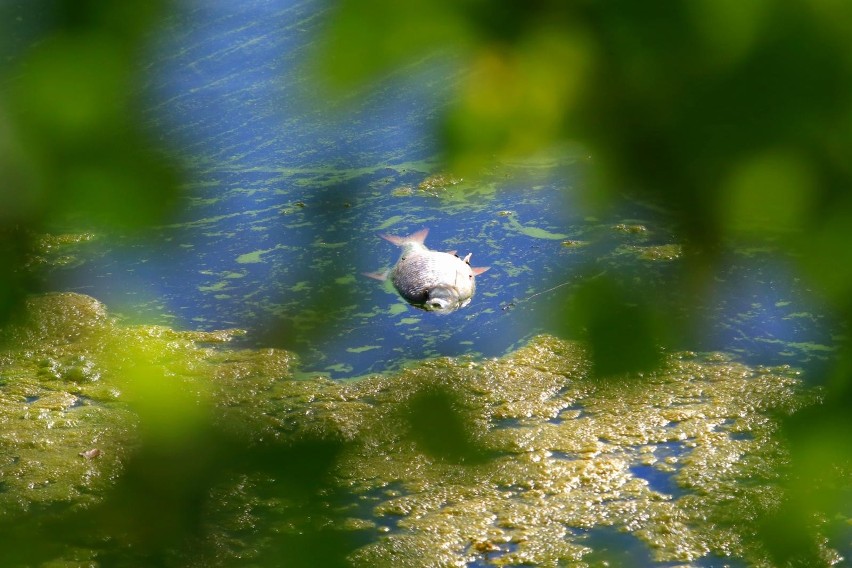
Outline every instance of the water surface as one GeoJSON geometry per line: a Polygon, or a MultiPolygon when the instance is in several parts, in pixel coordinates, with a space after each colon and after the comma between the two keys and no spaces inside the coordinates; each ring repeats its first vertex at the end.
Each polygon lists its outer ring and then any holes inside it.
{"type": "MultiPolygon", "coordinates": [[[[109,237],[87,244],[88,262],[59,269],[59,288],[91,294],[121,312],[186,329],[244,328],[250,344],[288,347],[301,355],[306,370],[341,378],[391,370],[409,361],[440,355],[500,356],[540,331],[575,332],[546,316],[566,302],[582,277],[604,275],[657,288],[663,302],[677,289],[681,246],[660,209],[629,202],[604,215],[591,216],[576,203],[594,159],[577,146],[515,164],[495,164],[478,179],[460,180],[440,170],[433,128],[453,82],[453,66],[438,57],[353,95],[349,107],[326,103],[306,76],[305,63],[325,10],[320,2],[185,3],[154,38],[148,69],[148,118],[152,131],[182,154],[188,173],[185,198],[174,222],[150,232],[143,241],[109,237]],[[438,316],[406,306],[391,289],[361,275],[391,266],[399,252],[377,234],[408,234],[428,226],[429,247],[473,254],[474,265],[493,267],[478,279],[478,292],[470,306],[449,316],[438,316]]],[[[684,349],[731,351],[754,363],[811,365],[828,357],[831,340],[823,316],[782,260],[765,250],[733,252],[701,303],[702,329],[684,349]]]]}

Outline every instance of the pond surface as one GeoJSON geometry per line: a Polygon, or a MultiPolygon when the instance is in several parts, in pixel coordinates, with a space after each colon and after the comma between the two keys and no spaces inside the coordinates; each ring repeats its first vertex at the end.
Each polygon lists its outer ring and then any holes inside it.
{"type": "MultiPolygon", "coordinates": [[[[571,337],[577,332],[551,316],[585,277],[606,275],[656,288],[664,301],[675,299],[681,252],[664,214],[643,204],[627,203],[603,217],[590,217],[575,200],[593,160],[577,147],[521,163],[496,165],[475,181],[455,178],[439,170],[432,128],[452,85],[453,67],[444,60],[419,65],[353,97],[351,106],[324,105],[305,76],[305,61],[325,10],[320,2],[185,2],[153,44],[148,74],[148,115],[154,134],[184,154],[189,174],[183,206],[173,223],[151,231],[143,241],[110,237],[85,243],[80,260],[53,271],[59,288],[93,295],[115,310],[147,320],[195,330],[245,328],[247,344],[287,347],[301,355],[304,370],[341,378],[394,370],[413,360],[442,355],[500,356],[543,330],[571,337]],[[478,279],[478,292],[470,306],[446,317],[409,308],[389,287],[361,275],[390,267],[398,258],[397,248],[378,237],[379,232],[404,235],[429,227],[429,247],[473,254],[473,265],[492,267],[478,279]]],[[[782,260],[767,249],[733,251],[699,305],[703,330],[682,348],[732,351],[752,363],[810,366],[828,358],[832,340],[824,317],[782,260]]]]}

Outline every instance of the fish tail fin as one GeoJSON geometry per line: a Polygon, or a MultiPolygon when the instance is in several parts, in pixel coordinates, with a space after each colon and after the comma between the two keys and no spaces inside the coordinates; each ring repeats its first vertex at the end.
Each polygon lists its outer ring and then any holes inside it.
{"type": "Polygon", "coordinates": [[[429,229],[425,228],[405,237],[400,237],[387,234],[380,234],[381,237],[398,246],[402,247],[407,243],[411,243],[413,242],[423,244],[427,235],[428,235],[429,229]]]}
{"type": "Polygon", "coordinates": [[[361,273],[365,276],[381,281],[386,281],[389,271],[385,271],[383,272],[367,272],[361,273]]]}

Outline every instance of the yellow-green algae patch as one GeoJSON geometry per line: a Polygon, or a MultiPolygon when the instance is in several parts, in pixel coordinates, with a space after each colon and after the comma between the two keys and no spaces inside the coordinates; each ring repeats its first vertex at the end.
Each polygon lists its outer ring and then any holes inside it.
{"type": "Polygon", "coordinates": [[[277,246],[267,249],[262,249],[242,254],[236,257],[236,262],[239,264],[254,264],[263,262],[263,256],[271,252],[285,248],[283,245],[275,245],[277,246]]]}
{"type": "Polygon", "coordinates": [[[387,229],[392,226],[399,223],[404,220],[404,216],[400,215],[396,215],[391,217],[376,227],[376,230],[383,230],[387,229]]]}
{"type": "Polygon", "coordinates": [[[418,188],[421,191],[431,191],[442,190],[454,185],[461,183],[462,179],[449,174],[441,173],[437,173],[429,176],[419,183],[418,188]]]}
{"type": "Polygon", "coordinates": [[[270,250],[258,250],[249,253],[245,253],[240,255],[236,258],[236,262],[242,264],[247,264],[258,263],[262,262],[261,256],[270,250]]]}
{"type": "Polygon", "coordinates": [[[353,348],[347,348],[347,351],[353,353],[360,353],[368,351],[377,349],[381,349],[381,345],[366,345],[361,347],[353,348]]]}
{"type": "Polygon", "coordinates": [[[216,292],[224,290],[230,286],[230,282],[223,280],[208,286],[198,286],[197,289],[202,292],[207,292],[214,291],[216,292]]]}
{"type": "MultiPolygon", "coordinates": [[[[645,542],[658,562],[689,562],[711,553],[763,562],[759,549],[736,531],[736,520],[752,519],[778,500],[776,470],[785,453],[774,436],[777,423],[770,417],[774,412],[791,413],[804,402],[796,393],[798,378],[788,369],[753,369],[719,356],[709,359],[686,355],[672,357],[663,371],[648,378],[605,383],[588,380],[586,357],[579,346],[550,337],[538,337],[528,346],[507,357],[478,364],[445,359],[423,364],[391,379],[375,378],[346,385],[344,398],[374,400],[369,409],[353,403],[359,417],[337,418],[339,422],[361,421],[362,442],[339,469],[353,490],[364,492],[401,483],[401,493],[375,505],[379,524],[396,519],[399,530],[354,553],[358,566],[405,566],[462,565],[473,560],[495,565],[579,563],[589,551],[581,531],[604,526],[631,533],[645,542]],[[399,409],[422,390],[441,389],[457,398],[476,442],[495,454],[469,465],[431,454],[418,444],[399,409]],[[661,493],[632,471],[638,465],[649,465],[672,476],[683,495],[661,493]],[[669,455],[664,450],[674,444],[682,445],[681,455],[669,455]]],[[[348,413],[343,404],[333,412],[348,413]]]]}
{"type": "Polygon", "coordinates": [[[682,256],[683,250],[681,245],[673,244],[666,245],[646,246],[639,246],[629,247],[631,251],[635,252],[639,259],[655,261],[669,261],[678,259],[682,256]]]}
{"type": "Polygon", "coordinates": [[[518,221],[514,215],[511,214],[506,216],[508,223],[507,228],[532,238],[550,240],[561,240],[566,239],[568,235],[560,233],[555,233],[536,227],[523,225],[518,221]]]}
{"type": "Polygon", "coordinates": [[[79,254],[81,244],[96,240],[96,235],[89,233],[66,233],[64,234],[42,234],[37,238],[32,256],[29,262],[32,265],[45,265],[70,267],[82,264],[84,261],[79,254]]]}
{"type": "MultiPolygon", "coordinates": [[[[248,445],[268,440],[333,439],[342,444],[330,482],[350,498],[329,500],[327,526],[365,535],[348,555],[353,566],[571,565],[588,566],[594,551],[586,536],[588,530],[607,529],[632,534],[647,546],[654,561],[686,564],[709,555],[742,559],[751,566],[772,566],[749,525],[779,505],[779,472],[788,455],[777,434],[779,418],[815,401],[792,369],[749,367],[722,355],[672,354],[658,373],[607,381],[590,378],[587,354],[579,344],[541,335],[510,355],[498,359],[444,358],[423,362],[394,374],[338,383],[322,377],[298,380],[293,356],[277,349],[229,349],[225,343],[235,332],[202,333],[178,332],[164,327],[124,325],[112,319],[95,299],[73,294],[57,294],[31,301],[31,323],[6,331],[7,346],[0,356],[0,483],[0,502],[6,515],[41,503],[83,507],[99,501],[121,475],[123,462],[136,444],[139,419],[129,400],[145,394],[126,380],[141,360],[157,379],[150,389],[170,392],[182,405],[171,414],[190,413],[200,399],[216,408],[212,418],[244,436],[248,445]],[[671,480],[668,487],[652,486],[640,473],[652,471],[671,480]]],[[[210,553],[188,566],[220,566],[249,562],[282,536],[307,530],[293,518],[269,514],[287,505],[267,490],[277,477],[248,470],[215,487],[204,539],[210,553]]]]}
{"type": "Polygon", "coordinates": [[[640,234],[647,233],[648,229],[644,225],[638,224],[620,223],[612,227],[614,231],[629,234],[640,234]]]}
{"type": "Polygon", "coordinates": [[[108,315],[102,304],[87,296],[67,293],[42,296],[28,301],[28,322],[3,330],[0,352],[0,487],[0,518],[48,506],[86,507],[97,501],[120,473],[123,462],[136,445],[138,417],[127,403],[138,389],[128,379],[142,359],[155,377],[171,376],[177,381],[190,381],[205,373],[200,364],[209,359],[215,350],[203,345],[226,342],[237,332],[176,332],[166,327],[121,325],[108,315]]]}
{"type": "Polygon", "coordinates": [[[408,309],[407,305],[402,303],[398,303],[394,304],[391,304],[387,312],[391,315],[397,315],[402,313],[406,313],[408,309]]]}
{"type": "Polygon", "coordinates": [[[336,278],[335,278],[334,282],[339,285],[354,284],[357,280],[354,274],[348,274],[348,275],[336,278]]]}

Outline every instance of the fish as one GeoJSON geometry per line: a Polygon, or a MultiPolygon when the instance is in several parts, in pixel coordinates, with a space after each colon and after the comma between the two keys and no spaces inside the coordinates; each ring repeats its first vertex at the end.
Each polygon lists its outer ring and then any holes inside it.
{"type": "Polygon", "coordinates": [[[402,252],[398,261],[389,271],[382,273],[365,273],[366,276],[380,280],[385,280],[389,277],[394,287],[401,297],[413,306],[424,310],[445,314],[452,312],[469,304],[475,292],[475,277],[487,271],[490,267],[472,267],[470,263],[472,252],[462,258],[455,254],[456,251],[440,252],[428,249],[424,243],[429,230],[425,228],[406,237],[401,237],[385,234],[378,235],[401,248],[402,252]]]}

